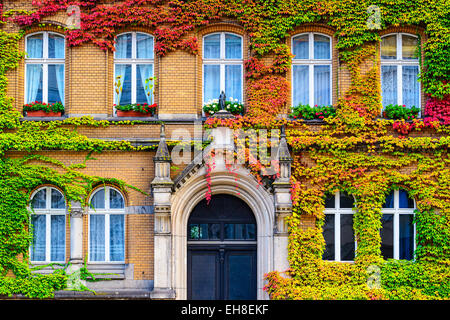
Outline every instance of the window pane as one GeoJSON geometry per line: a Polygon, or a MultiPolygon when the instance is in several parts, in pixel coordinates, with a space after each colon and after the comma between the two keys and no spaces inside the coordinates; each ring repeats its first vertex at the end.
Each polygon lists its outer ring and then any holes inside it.
{"type": "Polygon", "coordinates": [[[240,102],[242,101],[242,65],[225,65],[225,92],[227,100],[236,99],[240,102]]]}
{"type": "Polygon", "coordinates": [[[124,261],[124,239],[125,235],[124,228],[124,215],[118,215],[114,214],[110,216],[110,261],[124,261]]]}
{"type": "Polygon", "coordinates": [[[154,88],[151,86],[154,85],[154,81],[150,79],[153,75],[153,65],[149,64],[144,65],[137,65],[137,72],[136,87],[137,91],[136,96],[136,103],[141,104],[145,103],[152,104],[153,102],[153,92],[154,88]]]}
{"type": "Polygon", "coordinates": [[[325,208],[335,208],[335,195],[329,195],[331,196],[327,196],[325,200],[325,208]]]}
{"type": "Polygon", "coordinates": [[[116,47],[115,58],[118,59],[131,59],[132,57],[132,35],[130,32],[129,34],[125,34],[117,37],[116,43],[116,47]]]}
{"type": "Polygon", "coordinates": [[[62,194],[62,193],[55,189],[51,189],[51,208],[54,209],[64,209],[65,207],[65,200],[63,195],[62,194]]]}
{"type": "Polygon", "coordinates": [[[329,215],[325,215],[325,222],[323,226],[323,234],[325,242],[325,250],[323,254],[323,260],[334,260],[335,258],[335,216],[331,214],[329,215]]]}
{"type": "Polygon", "coordinates": [[[43,64],[28,64],[26,67],[26,99],[27,103],[31,103],[37,101],[42,102],[43,98],[43,94],[42,89],[43,85],[42,81],[43,77],[43,64]]]}
{"type": "Polygon", "coordinates": [[[198,240],[200,237],[200,226],[197,224],[190,224],[189,227],[189,239],[198,240]]]}
{"type": "Polygon", "coordinates": [[[43,34],[36,34],[38,35],[34,35],[27,38],[27,50],[28,58],[43,58],[43,34]]]}
{"type": "Polygon", "coordinates": [[[414,200],[409,197],[407,191],[399,189],[399,208],[414,208],[414,200]]]}
{"type": "Polygon", "coordinates": [[[353,226],[353,214],[342,214],[340,218],[341,226],[341,249],[340,247],[341,253],[341,261],[353,261],[355,256],[355,240],[353,226]]]}
{"type": "Polygon", "coordinates": [[[344,192],[340,192],[340,208],[353,208],[354,206],[354,200],[353,196],[345,194],[344,192]]]}
{"type": "Polygon", "coordinates": [[[314,38],[314,59],[331,59],[330,54],[330,38],[326,37],[327,36],[317,35],[315,33],[314,38]]]}
{"type": "Polygon", "coordinates": [[[402,35],[402,58],[410,60],[413,59],[417,60],[417,56],[416,58],[415,55],[417,49],[418,43],[418,39],[415,37],[407,35],[402,35]]]}
{"type": "Polygon", "coordinates": [[[132,72],[132,66],[128,65],[116,64],[115,67],[115,104],[122,105],[131,104],[132,86],[131,80],[132,80],[131,76],[132,72]],[[116,91],[119,90],[119,92],[116,91]]]}
{"type": "Polygon", "coordinates": [[[208,224],[208,239],[213,240],[219,240],[220,238],[220,224],[216,223],[211,223],[213,224],[208,224]]]}
{"type": "Polygon", "coordinates": [[[65,55],[64,49],[65,51],[64,42],[64,37],[57,35],[49,33],[48,36],[48,43],[49,47],[48,50],[49,58],[62,59],[64,59],[65,55]]]}
{"type": "Polygon", "coordinates": [[[255,240],[256,238],[256,226],[253,224],[239,224],[227,223],[225,224],[224,225],[224,234],[225,232],[224,239],[227,240],[255,240]]]}
{"type": "Polygon", "coordinates": [[[64,102],[64,65],[48,65],[48,103],[64,102]]]}
{"type": "Polygon", "coordinates": [[[382,102],[383,106],[391,104],[398,104],[397,89],[397,66],[381,66],[381,76],[382,98],[382,102]]]}
{"type": "Polygon", "coordinates": [[[396,59],[397,57],[397,42],[396,35],[390,35],[392,36],[383,37],[381,40],[381,59],[396,59]]]}
{"type": "Polygon", "coordinates": [[[46,209],[46,189],[42,189],[36,193],[33,197],[31,203],[31,208],[36,209],[46,209]]]}
{"type": "Polygon", "coordinates": [[[400,231],[399,229],[400,235],[400,246],[399,251],[400,255],[399,258],[402,259],[412,260],[414,252],[414,235],[413,214],[401,214],[399,217],[400,231]]]}
{"type": "Polygon", "coordinates": [[[34,213],[31,217],[31,222],[33,230],[33,240],[31,250],[31,261],[45,261],[46,259],[45,255],[46,255],[46,215],[34,215],[34,213]]]}
{"type": "Polygon", "coordinates": [[[420,106],[420,85],[418,80],[419,68],[418,66],[403,66],[402,69],[403,100],[403,104],[407,107],[415,106],[418,107],[420,106]]]}
{"type": "Polygon", "coordinates": [[[94,195],[91,200],[91,206],[96,209],[104,209],[105,207],[105,192],[104,188],[100,189],[94,194],[94,195]]]}
{"type": "Polygon", "coordinates": [[[331,105],[330,88],[330,78],[331,80],[330,66],[319,66],[315,65],[314,68],[314,104],[320,106],[327,105],[331,105]]]}
{"type": "Polygon", "coordinates": [[[140,59],[152,59],[154,58],[153,39],[151,36],[139,33],[136,34],[137,48],[137,58],[140,59]]]}
{"type": "Polygon", "coordinates": [[[115,190],[113,189],[109,189],[110,191],[110,209],[123,209],[124,207],[124,200],[121,194],[115,190]]]}
{"type": "Polygon", "coordinates": [[[242,59],[242,41],[241,37],[229,34],[225,34],[225,58],[228,59],[242,59]]]}
{"type": "Polygon", "coordinates": [[[65,215],[52,215],[51,218],[51,261],[64,261],[65,259],[65,215]]]}
{"type": "Polygon", "coordinates": [[[218,99],[220,94],[220,65],[204,65],[204,102],[206,103],[213,99],[218,99]]]}
{"type": "Polygon", "coordinates": [[[309,59],[309,36],[308,34],[304,34],[293,38],[293,47],[292,49],[295,56],[294,59],[309,59]]]}
{"type": "Polygon", "coordinates": [[[293,105],[296,106],[300,104],[304,105],[309,104],[309,66],[302,66],[294,65],[293,68],[293,105]]]}
{"type": "Polygon", "coordinates": [[[209,59],[220,59],[220,34],[215,34],[204,37],[204,58],[209,59]]]}
{"type": "Polygon", "coordinates": [[[383,208],[394,208],[394,191],[391,191],[386,198],[384,205],[383,203],[383,208]]]}
{"type": "Polygon", "coordinates": [[[380,231],[381,239],[381,253],[384,259],[393,258],[393,215],[391,214],[383,214],[382,219],[382,227],[380,231]]]}
{"type": "Polygon", "coordinates": [[[105,215],[91,214],[90,217],[90,227],[89,240],[90,244],[89,248],[90,254],[90,261],[105,261],[105,215]]]}

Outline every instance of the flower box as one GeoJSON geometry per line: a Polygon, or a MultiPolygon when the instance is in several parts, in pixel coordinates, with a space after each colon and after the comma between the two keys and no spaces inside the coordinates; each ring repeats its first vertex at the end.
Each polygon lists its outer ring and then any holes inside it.
{"type": "Polygon", "coordinates": [[[153,115],[150,113],[144,113],[137,111],[132,110],[128,111],[117,110],[117,116],[120,117],[150,117],[153,115]]]}
{"type": "Polygon", "coordinates": [[[36,110],[34,111],[26,111],[27,117],[61,117],[62,113],[63,112],[51,112],[53,111],[47,112],[43,110],[36,110]]]}

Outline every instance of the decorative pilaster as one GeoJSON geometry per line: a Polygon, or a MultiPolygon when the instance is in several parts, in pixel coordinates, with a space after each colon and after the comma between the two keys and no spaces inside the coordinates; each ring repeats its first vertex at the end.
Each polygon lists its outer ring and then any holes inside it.
{"type": "Polygon", "coordinates": [[[273,184],[275,202],[274,251],[276,256],[274,260],[275,262],[275,270],[282,271],[288,269],[289,265],[287,260],[288,256],[287,248],[288,244],[288,232],[285,218],[292,214],[291,185],[290,185],[292,158],[290,154],[286,139],[285,129],[283,125],[281,132],[280,141],[277,153],[277,159],[279,162],[279,176],[273,184]]]}
{"type": "Polygon", "coordinates": [[[70,258],[69,260],[70,264],[66,271],[69,276],[67,282],[67,287],[74,290],[81,290],[86,286],[86,281],[81,279],[81,274],[80,270],[83,265],[83,217],[84,211],[82,207],[80,202],[71,202],[70,219],[70,258]]]}
{"type": "Polygon", "coordinates": [[[151,184],[153,193],[154,203],[154,260],[154,289],[151,294],[152,299],[170,299],[175,298],[172,282],[172,243],[171,220],[171,198],[173,183],[170,177],[170,169],[171,159],[165,136],[165,127],[162,123],[160,134],[160,140],[156,154],[154,158],[155,172],[155,177],[151,184]]]}

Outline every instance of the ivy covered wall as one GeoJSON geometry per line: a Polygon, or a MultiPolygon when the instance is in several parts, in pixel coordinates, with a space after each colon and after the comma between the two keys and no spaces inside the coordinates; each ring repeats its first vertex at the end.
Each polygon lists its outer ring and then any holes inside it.
{"type": "MultiPolygon", "coordinates": [[[[292,186],[293,214],[289,219],[289,256],[290,268],[285,275],[275,272],[267,275],[268,283],[266,289],[273,299],[431,299],[448,298],[450,293],[450,169],[448,156],[450,113],[450,4],[447,0],[433,1],[364,1],[346,0],[324,1],[262,1],[164,0],[92,1],[33,1],[34,8],[31,12],[0,11],[0,24],[14,23],[24,30],[61,11],[65,12],[70,4],[82,7],[81,29],[66,30],[67,44],[72,47],[91,42],[106,50],[113,50],[115,34],[131,25],[150,28],[156,39],[155,51],[162,56],[174,50],[186,50],[194,55],[198,53],[198,39],[189,34],[192,30],[221,21],[234,21],[243,27],[250,37],[251,58],[245,61],[249,100],[246,115],[224,120],[209,118],[204,124],[209,127],[221,125],[236,128],[277,128],[286,124],[288,141],[294,155],[292,186]],[[315,130],[306,122],[300,119],[291,120],[277,117],[286,110],[290,85],[285,74],[290,70],[292,57],[286,39],[296,27],[314,23],[326,24],[334,30],[341,64],[350,74],[352,84],[335,104],[336,116],[323,119],[315,130]],[[378,119],[381,108],[379,45],[381,31],[404,26],[424,31],[420,80],[427,97],[423,118],[411,121],[378,119]],[[380,250],[381,207],[389,190],[404,188],[415,198],[417,207],[415,219],[417,233],[415,261],[383,261],[380,250]],[[358,244],[355,262],[351,264],[323,261],[324,241],[322,234],[324,219],[324,196],[337,190],[345,191],[356,198],[354,230],[358,244]],[[381,288],[370,289],[367,284],[371,265],[380,269],[381,288]],[[367,23],[373,16],[372,5],[378,6],[381,17],[379,27],[370,29],[367,23]],[[306,227],[304,222],[310,218],[314,221],[313,227],[306,227]]],[[[64,286],[64,274],[49,276],[31,276],[26,261],[29,242],[27,202],[30,190],[43,182],[56,184],[66,192],[68,199],[82,199],[92,186],[104,178],[83,176],[77,169],[87,165],[90,161],[69,167],[50,159],[33,155],[33,151],[45,149],[101,152],[105,150],[129,150],[134,148],[125,142],[107,142],[89,139],[66,127],[80,121],[85,125],[98,126],[111,124],[86,118],[54,123],[19,121],[21,116],[12,106],[10,97],[6,96],[6,71],[15,67],[23,56],[16,45],[23,34],[10,34],[0,30],[0,113],[2,194],[8,195],[0,200],[1,216],[0,273],[4,282],[4,293],[22,292],[32,296],[49,296],[53,290],[64,286]],[[4,157],[6,150],[27,150],[31,156],[14,160],[4,157]],[[45,162],[62,167],[62,173],[49,168],[45,162]],[[29,160],[41,160],[43,165],[28,165],[29,160]],[[8,271],[14,272],[15,278],[6,277],[8,271]]]]}

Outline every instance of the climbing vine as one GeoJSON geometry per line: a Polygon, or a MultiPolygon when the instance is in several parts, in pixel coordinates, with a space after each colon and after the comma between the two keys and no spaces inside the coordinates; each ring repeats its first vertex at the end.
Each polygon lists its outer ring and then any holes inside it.
{"type": "MultiPolygon", "coordinates": [[[[251,56],[244,64],[248,94],[247,114],[230,119],[207,118],[206,127],[226,126],[235,129],[271,129],[287,126],[287,140],[294,156],[291,185],[293,213],[288,219],[290,268],[285,275],[275,272],[268,274],[266,290],[273,299],[440,299],[450,297],[450,161],[448,156],[450,113],[450,7],[447,1],[375,1],[335,0],[331,1],[257,0],[244,1],[206,0],[127,0],[122,2],[51,0],[33,1],[34,9],[28,12],[5,12],[0,1],[0,117],[1,193],[5,195],[0,202],[0,294],[24,293],[29,296],[44,297],[51,296],[53,290],[63,288],[66,275],[61,272],[51,276],[31,275],[26,260],[30,237],[26,206],[31,190],[39,184],[50,183],[60,186],[70,199],[82,199],[96,183],[106,182],[104,178],[84,176],[80,171],[90,160],[77,165],[67,166],[53,159],[35,155],[38,150],[73,150],[91,153],[112,150],[144,150],[152,147],[135,147],[125,141],[108,142],[85,137],[77,132],[77,126],[133,125],[129,122],[115,124],[84,118],[47,123],[20,121],[21,115],[13,107],[11,98],[6,96],[7,71],[15,68],[23,55],[18,48],[18,42],[25,30],[60,12],[66,12],[70,5],[81,6],[81,29],[65,29],[68,46],[76,47],[91,42],[105,50],[114,50],[114,36],[129,26],[148,28],[155,36],[155,52],[162,57],[175,50],[184,50],[197,55],[199,42],[194,31],[215,22],[234,20],[248,33],[251,56]],[[278,114],[287,113],[290,85],[287,79],[292,57],[286,39],[301,25],[324,24],[334,30],[341,67],[350,75],[350,85],[333,107],[336,116],[324,117],[320,123],[311,124],[306,120],[278,118],[278,114]],[[400,26],[412,27],[425,34],[420,51],[422,55],[420,80],[427,97],[422,118],[410,120],[379,119],[381,106],[378,48],[381,30],[400,26]],[[416,199],[415,225],[417,230],[415,261],[382,260],[380,247],[381,209],[389,190],[404,188],[416,199]],[[354,264],[323,261],[324,243],[322,228],[324,221],[324,197],[339,189],[355,196],[357,206],[354,213],[354,229],[358,246],[354,264]],[[370,30],[367,24],[371,13],[366,9],[372,5],[378,6],[381,16],[379,27],[370,30]],[[378,267],[381,286],[368,288],[369,268],[378,267]],[[7,23],[15,23],[23,29],[17,34],[6,33],[1,27],[7,23]],[[30,154],[18,159],[8,157],[8,151],[22,151],[30,154]],[[11,271],[16,279],[5,276],[11,271]]],[[[264,166],[258,160],[250,169],[260,182],[263,178],[260,173],[264,166]]],[[[206,163],[208,180],[214,162],[206,163]]],[[[120,181],[112,181],[123,187],[131,187],[120,181]]],[[[245,155],[248,162],[250,154],[246,149],[245,155]]]]}

